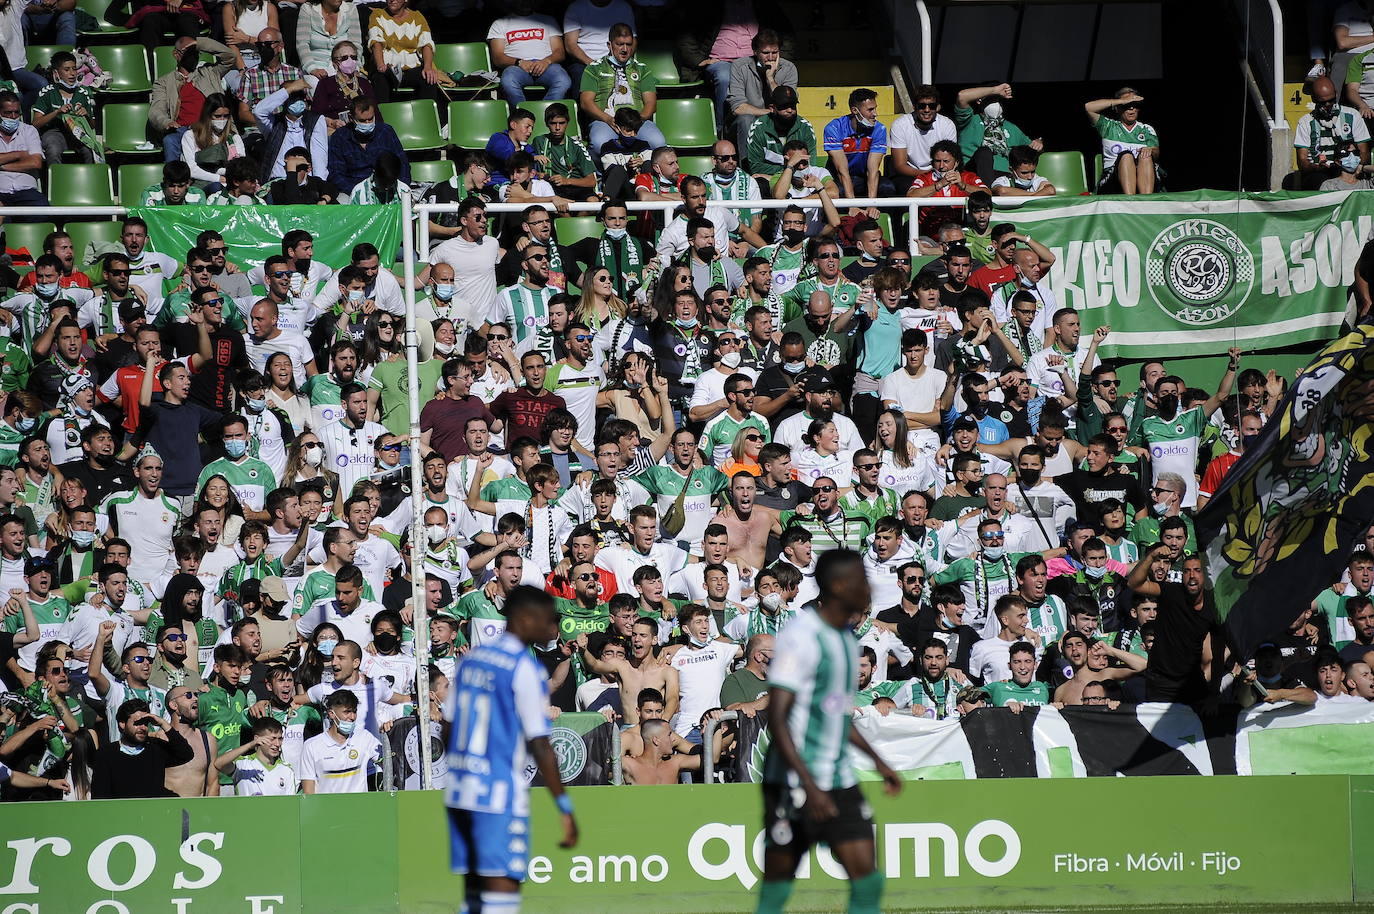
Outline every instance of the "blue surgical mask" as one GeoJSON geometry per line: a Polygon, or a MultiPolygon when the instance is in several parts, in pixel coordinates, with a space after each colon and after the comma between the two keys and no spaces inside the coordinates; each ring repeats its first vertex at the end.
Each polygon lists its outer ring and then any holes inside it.
{"type": "Polygon", "coordinates": [[[991,546],[989,547],[984,547],[982,551],[985,559],[989,561],[998,561],[1002,559],[1005,553],[1005,546],[991,546]]]}
{"type": "Polygon", "coordinates": [[[335,639],[325,639],[318,642],[316,648],[319,653],[326,657],[332,656],[332,652],[339,642],[335,639]]]}
{"type": "Polygon", "coordinates": [[[245,404],[250,412],[260,413],[265,410],[267,403],[265,396],[257,399],[245,398],[245,404]]]}
{"type": "Polygon", "coordinates": [[[365,298],[366,293],[365,290],[355,289],[350,289],[348,292],[348,299],[350,302],[357,303],[362,302],[365,298]]]}
{"type": "Polygon", "coordinates": [[[89,417],[92,411],[73,404],[73,410],[77,416],[84,418],[89,417]]]}
{"type": "Polygon", "coordinates": [[[805,369],[806,365],[805,361],[801,361],[799,362],[787,362],[782,365],[783,370],[790,374],[798,374],[805,369]]]}
{"type": "Polygon", "coordinates": [[[74,545],[81,549],[89,548],[94,542],[96,535],[95,531],[79,530],[75,530],[71,532],[71,539],[74,545]]]}
{"type": "Polygon", "coordinates": [[[306,102],[302,99],[298,99],[290,102],[287,106],[287,110],[291,115],[298,116],[302,115],[306,109],[306,102]]]}
{"type": "Polygon", "coordinates": [[[452,284],[445,283],[443,284],[436,284],[434,291],[435,297],[443,301],[450,301],[456,293],[456,287],[452,284]]]}
{"type": "Polygon", "coordinates": [[[1166,514],[1170,507],[1170,503],[1154,503],[1152,506],[1155,513],[1162,516],[1166,514]]]}
{"type": "Polygon", "coordinates": [[[8,134],[12,134],[16,133],[23,122],[21,118],[16,118],[4,117],[0,119],[0,130],[8,134]]]}
{"type": "Polygon", "coordinates": [[[376,125],[375,121],[371,122],[363,123],[357,123],[353,124],[355,132],[361,135],[366,136],[370,135],[374,132],[376,125]]]}
{"type": "Polygon", "coordinates": [[[1106,575],[1107,569],[1106,565],[1098,567],[1090,566],[1085,566],[1084,570],[1086,575],[1090,578],[1095,579],[1100,579],[1106,575]]]}
{"type": "Polygon", "coordinates": [[[1354,152],[1350,152],[1340,158],[1340,164],[1341,168],[1348,173],[1353,173],[1357,171],[1360,165],[1360,159],[1358,154],[1354,152]]]}
{"type": "Polygon", "coordinates": [[[605,236],[613,240],[619,240],[625,237],[627,233],[626,228],[613,229],[607,228],[605,231],[605,236]]]}
{"type": "Polygon", "coordinates": [[[697,318],[690,318],[688,319],[675,319],[674,323],[679,327],[685,329],[690,329],[697,326],[699,322],[697,318]]]}
{"type": "Polygon", "coordinates": [[[1030,180],[1018,178],[1014,178],[1013,181],[1016,187],[1027,190],[1032,189],[1034,181],[1030,180]]]}
{"type": "Polygon", "coordinates": [[[241,55],[245,69],[253,69],[259,66],[261,62],[260,55],[255,51],[242,50],[241,55]]]}
{"type": "Polygon", "coordinates": [[[240,458],[246,454],[248,443],[242,439],[225,439],[224,444],[226,454],[232,459],[236,459],[240,458]]]}
{"type": "Polygon", "coordinates": [[[54,282],[48,283],[35,283],[34,289],[38,297],[48,299],[54,298],[58,294],[60,287],[58,283],[54,282]]]}
{"type": "Polygon", "coordinates": [[[356,727],[356,720],[336,720],[335,723],[336,728],[341,735],[348,736],[354,732],[356,727]]]}
{"type": "Polygon", "coordinates": [[[17,430],[24,432],[29,432],[35,429],[37,425],[37,418],[26,416],[21,416],[16,425],[17,430]]]}

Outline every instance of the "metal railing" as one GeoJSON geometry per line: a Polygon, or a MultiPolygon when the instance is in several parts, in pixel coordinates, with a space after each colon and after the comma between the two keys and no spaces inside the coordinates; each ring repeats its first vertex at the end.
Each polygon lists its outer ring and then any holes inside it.
{"type": "Polygon", "coordinates": [[[1240,25],[1240,64],[1251,100],[1266,129],[1269,141],[1267,153],[1269,190],[1279,190],[1289,165],[1292,129],[1284,117],[1283,54],[1283,14],[1277,0],[1233,0],[1234,11],[1240,25]]]}
{"type": "Polygon", "coordinates": [[[704,783],[709,784],[714,783],[715,765],[712,747],[715,735],[721,724],[739,719],[741,712],[724,710],[715,718],[707,721],[702,730],[702,773],[704,783]]]}

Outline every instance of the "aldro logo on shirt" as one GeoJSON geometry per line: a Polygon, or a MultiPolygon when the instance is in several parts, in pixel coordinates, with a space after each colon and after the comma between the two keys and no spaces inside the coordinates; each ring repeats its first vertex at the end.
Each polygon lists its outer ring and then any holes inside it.
{"type": "Polygon", "coordinates": [[[1162,310],[1181,323],[1197,326],[1214,324],[1234,314],[1244,303],[1253,289],[1255,274],[1254,258],[1241,238],[1229,228],[1211,220],[1191,219],[1177,222],[1160,232],[1148,247],[1145,260],[1145,279],[1151,295],[1162,310]]]}

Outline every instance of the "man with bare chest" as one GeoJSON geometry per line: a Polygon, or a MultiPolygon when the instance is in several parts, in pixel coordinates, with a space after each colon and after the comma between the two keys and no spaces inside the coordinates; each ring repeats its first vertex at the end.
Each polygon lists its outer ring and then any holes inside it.
{"type": "Polygon", "coordinates": [[[754,504],[758,486],[755,477],[742,470],[732,478],[729,491],[731,503],[722,509],[712,521],[727,528],[731,548],[727,559],[739,567],[742,576],[748,576],[764,566],[769,535],[782,533],[779,512],[754,504]]]}
{"type": "Polygon", "coordinates": [[[629,658],[609,657],[599,660],[588,651],[586,634],[580,635],[577,640],[586,668],[595,675],[615,674],[621,693],[621,705],[626,725],[633,725],[639,723],[638,700],[641,691],[647,689],[658,690],[666,699],[666,713],[670,716],[677,711],[679,693],[678,672],[655,656],[654,651],[658,629],[657,619],[640,617],[633,625],[631,636],[631,649],[629,658]]]}
{"type": "Polygon", "coordinates": [[[678,783],[680,772],[701,770],[701,755],[684,755],[673,752],[673,731],[664,720],[647,721],[640,727],[643,745],[639,754],[622,758],[622,770],[626,784],[634,785],[671,784],[678,783]]]}
{"type": "MultiPolygon", "coordinates": [[[[644,751],[644,740],[642,734],[642,728],[651,721],[666,721],[664,701],[662,694],[652,689],[641,690],[637,704],[640,724],[628,727],[621,732],[622,756],[638,756],[644,751]]],[[[671,750],[685,754],[690,754],[696,746],[674,733],[671,737],[671,750]]]]}
{"type": "Polygon", "coordinates": [[[218,750],[214,736],[196,726],[199,714],[199,692],[186,685],[180,685],[169,691],[166,702],[171,725],[191,747],[194,756],[187,764],[166,768],[165,783],[166,788],[181,797],[220,796],[218,773],[213,766],[218,750]]]}

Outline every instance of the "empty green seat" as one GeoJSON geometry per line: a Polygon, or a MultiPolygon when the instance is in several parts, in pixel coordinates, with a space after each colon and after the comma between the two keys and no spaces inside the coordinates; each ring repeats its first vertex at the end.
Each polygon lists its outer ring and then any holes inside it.
{"type": "Polygon", "coordinates": [[[670,45],[641,45],[636,52],[636,58],[652,72],[658,82],[660,92],[681,92],[688,89],[704,86],[704,82],[698,81],[681,82],[678,68],[670,45]]]}
{"type": "Polygon", "coordinates": [[[150,186],[161,182],[163,165],[159,163],[126,163],[119,166],[117,173],[117,190],[120,203],[125,206],[137,206],[143,191],[150,186]]]}
{"type": "Polygon", "coordinates": [[[64,45],[32,45],[25,48],[27,66],[30,71],[50,66],[51,59],[54,54],[63,51],[71,51],[73,47],[64,45]]]}
{"type": "Polygon", "coordinates": [[[130,28],[114,25],[106,18],[106,14],[111,4],[108,0],[77,0],[76,9],[83,11],[96,21],[96,26],[92,29],[83,30],[81,34],[87,38],[95,37],[105,39],[120,38],[133,35],[136,31],[130,28]]]}
{"type": "Polygon", "coordinates": [[[52,164],[48,166],[48,199],[53,206],[113,206],[115,202],[111,180],[110,166],[103,163],[87,164],[52,164]]]}
{"type": "Polygon", "coordinates": [[[465,75],[481,70],[491,70],[488,48],[484,42],[435,45],[433,59],[435,67],[446,73],[459,71],[465,75]]]}
{"type": "Polygon", "coordinates": [[[48,222],[10,222],[3,225],[4,246],[12,250],[27,249],[34,260],[43,253],[43,242],[47,235],[56,230],[55,224],[48,222]]]}
{"type": "Polygon", "coordinates": [[[101,106],[102,133],[107,150],[125,155],[162,155],[159,147],[140,148],[138,144],[147,142],[148,103],[109,103],[101,106]]]}
{"type": "Polygon", "coordinates": [[[151,85],[147,58],[144,48],[140,45],[93,46],[90,50],[105,71],[111,75],[112,79],[111,83],[100,91],[104,93],[151,93],[151,85]]]}
{"type": "Polygon", "coordinates": [[[395,130],[403,148],[408,151],[422,151],[442,148],[444,144],[440,131],[437,108],[431,100],[422,100],[382,103],[379,107],[383,120],[395,130]]]}
{"type": "Polygon", "coordinates": [[[718,139],[715,118],[713,100],[704,98],[678,99],[659,99],[654,119],[669,145],[679,149],[705,149],[711,147],[718,139]]]}
{"type": "Polygon", "coordinates": [[[1037,173],[1052,183],[1056,190],[1056,195],[1063,196],[1079,195],[1088,192],[1083,155],[1078,151],[1041,152],[1037,169],[1037,173]]]}
{"type": "Polygon", "coordinates": [[[595,216],[568,216],[555,219],[555,233],[560,244],[569,245],[588,237],[600,237],[602,230],[602,226],[595,216]]]}
{"type": "Polygon", "coordinates": [[[708,155],[678,155],[680,173],[702,177],[709,173],[714,167],[714,159],[708,155]]]}
{"type": "Polygon", "coordinates": [[[440,183],[448,180],[456,174],[456,163],[450,160],[437,160],[411,162],[411,168],[412,182],[417,184],[426,182],[431,183],[440,183]]]}
{"type": "Polygon", "coordinates": [[[448,110],[449,142],[463,149],[483,150],[493,133],[506,131],[509,109],[507,103],[501,100],[484,99],[450,102],[448,110]]]}
{"type": "Polygon", "coordinates": [[[94,258],[88,257],[88,248],[92,242],[103,243],[119,243],[122,229],[120,222],[107,220],[103,221],[69,221],[64,224],[63,228],[71,237],[78,267],[84,266],[94,262],[94,258]]]}

